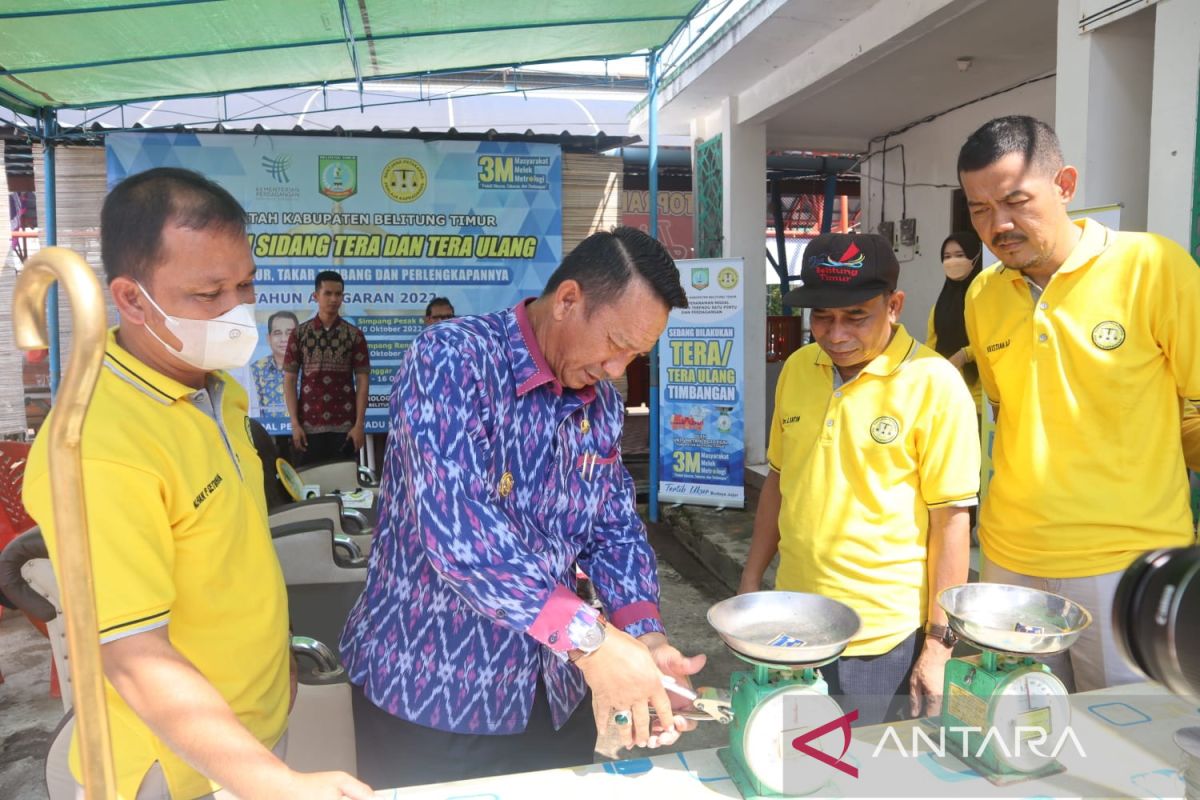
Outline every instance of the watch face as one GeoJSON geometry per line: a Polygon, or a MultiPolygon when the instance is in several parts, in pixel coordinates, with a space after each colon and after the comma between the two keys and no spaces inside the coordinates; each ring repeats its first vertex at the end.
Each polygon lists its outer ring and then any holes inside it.
{"type": "Polygon", "coordinates": [[[594,650],[600,646],[604,640],[604,632],[602,627],[598,623],[585,630],[579,640],[580,649],[589,651],[594,650]]]}

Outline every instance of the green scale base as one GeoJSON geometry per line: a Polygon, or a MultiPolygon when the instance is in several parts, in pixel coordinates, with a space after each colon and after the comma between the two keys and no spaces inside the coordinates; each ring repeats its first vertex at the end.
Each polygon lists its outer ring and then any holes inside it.
{"type": "MultiPolygon", "coordinates": [[[[1037,680],[1039,685],[1058,689],[1064,698],[1066,693],[1048,667],[1028,656],[1005,654],[985,650],[976,656],[950,659],[946,665],[942,715],[936,719],[924,718],[920,723],[934,730],[945,728],[946,753],[963,763],[993,784],[1003,786],[1041,778],[1062,772],[1066,769],[1056,760],[1051,760],[1043,766],[1028,770],[1019,770],[1003,764],[990,743],[982,752],[973,752],[975,748],[966,733],[952,730],[956,727],[973,727],[989,731],[997,729],[996,707],[998,699],[1020,680],[1037,680]]],[[[1047,706],[1028,710],[1021,713],[1024,722],[1030,726],[1044,727],[1051,732],[1059,725],[1069,721],[1069,712],[1066,720],[1062,719],[1047,706]]],[[[1038,700],[1046,702],[1044,694],[1038,700]]]]}
{"type": "MultiPolygon", "coordinates": [[[[771,666],[742,657],[754,665],[753,671],[737,671],[731,677],[731,701],[734,719],[730,726],[730,747],[718,750],[718,756],[743,798],[776,798],[802,796],[778,793],[762,783],[748,766],[746,752],[747,724],[752,719],[755,708],[779,691],[793,687],[804,687],[820,694],[828,695],[828,686],[816,668],[801,666],[791,668],[771,666]]],[[[815,787],[809,795],[821,787],[815,787]]]]}

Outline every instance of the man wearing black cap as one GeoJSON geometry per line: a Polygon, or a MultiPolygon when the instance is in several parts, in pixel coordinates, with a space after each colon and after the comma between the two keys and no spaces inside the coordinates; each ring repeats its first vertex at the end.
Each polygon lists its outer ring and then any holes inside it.
{"type": "Polygon", "coordinates": [[[822,670],[831,692],[848,712],[857,708],[859,725],[899,718],[906,706],[912,716],[939,712],[945,663],[955,642],[935,597],[940,590],[966,581],[969,553],[968,508],[977,503],[980,457],[974,402],[954,367],[934,351],[915,341],[898,321],[905,295],[896,289],[899,266],[888,243],[878,235],[823,234],[808,244],[803,256],[799,287],[785,295],[786,304],[811,308],[811,329],[815,342],[790,356],[778,380],[768,453],[770,471],[759,500],[751,549],[741,580],[740,592],[758,591],[765,570],[777,552],[781,555],[775,588],[820,594],[845,603],[858,612],[863,624],[841,659],[822,670]]]}

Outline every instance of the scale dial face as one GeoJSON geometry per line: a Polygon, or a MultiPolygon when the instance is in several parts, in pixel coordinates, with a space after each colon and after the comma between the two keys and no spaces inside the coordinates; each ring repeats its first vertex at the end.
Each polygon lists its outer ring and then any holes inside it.
{"type": "Polygon", "coordinates": [[[1070,720],[1070,709],[1067,690],[1060,680],[1050,673],[1038,670],[1018,671],[1000,686],[992,698],[989,716],[993,730],[991,750],[1000,764],[1010,769],[1022,772],[1036,771],[1054,761],[1053,755],[1070,720]]]}
{"type": "MultiPolygon", "coordinates": [[[[812,793],[838,774],[832,767],[793,747],[793,741],[803,734],[843,717],[841,707],[829,695],[804,685],[790,685],[775,691],[756,705],[746,721],[743,746],[748,768],[765,787],[780,794],[804,795],[812,793]]],[[[839,728],[806,743],[808,747],[827,753],[837,760],[842,754],[843,737],[839,728]]]]}

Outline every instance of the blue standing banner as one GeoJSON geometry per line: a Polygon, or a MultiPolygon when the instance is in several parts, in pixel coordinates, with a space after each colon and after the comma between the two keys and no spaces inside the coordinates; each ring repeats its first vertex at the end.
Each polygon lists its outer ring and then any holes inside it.
{"type": "Polygon", "coordinates": [[[744,504],[744,343],[743,260],[739,259],[677,260],[690,308],[672,310],[666,330],[659,343],[660,439],[659,501],[741,508],[744,504]]]}
{"type": "Polygon", "coordinates": [[[314,278],[322,270],[337,270],[346,281],[342,316],[362,329],[368,341],[372,368],[366,432],[386,432],[388,399],[393,376],[412,339],[422,331],[425,307],[434,297],[448,297],[458,315],[491,312],[538,294],[561,259],[561,147],[525,142],[423,141],[406,139],[132,132],[106,136],[108,188],[128,175],[163,165],[196,170],[225,187],[248,210],[250,245],[257,266],[256,287],[260,343],[248,367],[238,377],[251,395],[251,411],[272,434],[290,433],[279,368],[286,330],[315,315],[314,278]]]}

